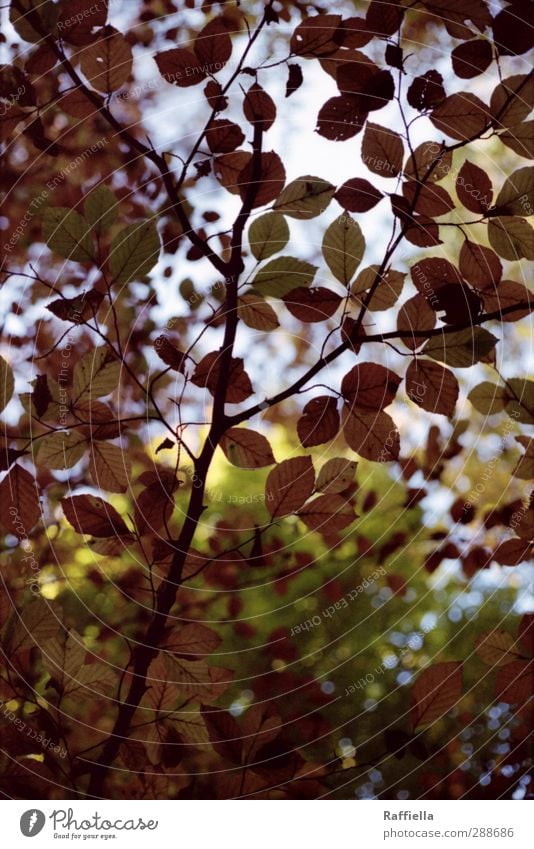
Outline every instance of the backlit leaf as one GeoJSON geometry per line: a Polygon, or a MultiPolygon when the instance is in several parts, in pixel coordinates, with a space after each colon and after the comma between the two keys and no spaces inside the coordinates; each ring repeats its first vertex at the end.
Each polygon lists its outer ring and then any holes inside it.
{"type": "Polygon", "coordinates": [[[283,461],[276,466],[268,475],[265,487],[266,499],[265,503],[272,519],[278,518],[297,512],[312,493],[315,481],[315,476],[312,462],[310,456],[302,456],[283,461]]]}
{"type": "Polygon", "coordinates": [[[348,285],[362,260],[365,249],[365,240],[359,225],[350,215],[342,215],[336,219],[329,225],[323,237],[322,250],[325,261],[335,278],[344,285],[348,285]]]}

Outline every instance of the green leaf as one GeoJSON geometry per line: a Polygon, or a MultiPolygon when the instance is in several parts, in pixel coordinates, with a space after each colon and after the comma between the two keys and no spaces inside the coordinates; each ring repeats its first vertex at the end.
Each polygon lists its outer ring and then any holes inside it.
{"type": "Polygon", "coordinates": [[[266,259],[283,249],[289,240],[290,234],[288,225],[283,215],[276,213],[267,213],[260,216],[251,224],[248,235],[251,251],[255,258],[259,261],[266,259]]]}
{"type": "Polygon", "coordinates": [[[491,415],[504,410],[508,400],[508,395],[504,387],[495,384],[488,381],[484,381],[473,388],[468,395],[468,399],[479,412],[485,415],[491,415]]]}
{"type": "Polygon", "coordinates": [[[322,252],[327,265],[336,279],[344,285],[348,285],[361,261],[365,250],[365,239],[357,222],[350,215],[344,214],[333,221],[325,232],[322,244],[322,252]]]}
{"type": "Polygon", "coordinates": [[[160,241],[155,221],[150,220],[139,224],[128,225],[116,235],[111,244],[110,257],[110,269],[114,282],[127,283],[134,279],[140,280],[153,269],[159,259],[160,241]]]}
{"type": "Polygon", "coordinates": [[[425,355],[454,367],[461,368],[470,367],[488,355],[494,348],[498,340],[495,336],[485,329],[480,327],[474,327],[450,333],[444,332],[431,338],[422,349],[421,354],[425,355]]]}
{"type": "Polygon", "coordinates": [[[283,189],[273,206],[274,209],[296,219],[308,219],[318,216],[327,208],[335,192],[335,187],[329,182],[317,177],[306,175],[291,182],[283,189]]]}
{"type": "Polygon", "coordinates": [[[268,263],[258,271],[252,283],[255,292],[261,295],[279,298],[283,297],[295,288],[310,285],[317,270],[317,266],[290,256],[282,256],[268,263]]]}
{"type": "Polygon", "coordinates": [[[107,395],[117,388],[120,377],[120,364],[117,360],[107,361],[108,351],[107,346],[102,346],[88,352],[76,363],[73,374],[73,402],[85,401],[107,395]]]}
{"type": "Polygon", "coordinates": [[[499,209],[506,207],[507,212],[524,217],[530,216],[534,214],[534,167],[524,167],[515,171],[505,182],[496,200],[495,206],[499,209]]]}
{"type": "Polygon", "coordinates": [[[534,230],[526,219],[518,216],[504,216],[492,218],[488,223],[488,238],[491,245],[499,256],[510,261],[516,261],[522,258],[534,261],[534,230]]]}
{"type": "Polygon", "coordinates": [[[4,358],[0,357],[0,412],[7,406],[14,392],[14,377],[12,369],[9,363],[4,358]]]}
{"type": "Polygon", "coordinates": [[[108,230],[112,224],[116,221],[118,213],[118,202],[113,192],[106,185],[100,185],[90,192],[85,200],[84,207],[84,213],[85,217],[94,230],[98,233],[108,230]]]}
{"type": "Polygon", "coordinates": [[[63,207],[53,207],[45,210],[43,222],[43,234],[48,247],[56,253],[69,260],[84,262],[92,261],[95,255],[93,242],[89,232],[90,228],[85,218],[74,210],[63,207]]]}
{"type": "Polygon", "coordinates": [[[506,412],[513,418],[521,423],[534,425],[534,381],[520,378],[508,378],[507,385],[515,397],[510,398],[510,392],[508,395],[509,400],[506,406],[506,412]]]}

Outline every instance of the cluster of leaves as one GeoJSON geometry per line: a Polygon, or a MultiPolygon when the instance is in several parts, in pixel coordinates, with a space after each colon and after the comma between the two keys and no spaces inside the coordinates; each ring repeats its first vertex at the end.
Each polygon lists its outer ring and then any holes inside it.
{"type": "MultiPolygon", "coordinates": [[[[1,123],[10,189],[1,274],[6,289],[18,283],[9,356],[0,358],[0,411],[4,411],[0,523],[5,534],[2,647],[8,670],[0,679],[1,702],[41,732],[41,749],[2,719],[2,746],[13,760],[5,793],[147,797],[291,797],[352,794],[369,765],[385,763],[392,772],[385,794],[398,792],[395,764],[407,754],[419,763],[411,793],[476,795],[483,763],[491,762],[491,739],[471,776],[452,770],[465,728],[474,721],[473,685],[464,675],[472,652],[498,673],[485,699],[509,705],[510,744],[491,792],[512,795],[525,766],[532,662],[531,617],[521,618],[516,636],[499,628],[474,636],[463,656],[431,646],[444,659],[412,662],[411,711],[403,689],[393,694],[395,711],[379,713],[350,756],[333,754],[335,730],[352,703],[335,707],[320,682],[329,669],[305,672],[306,647],[292,639],[288,622],[276,626],[276,595],[297,600],[310,590],[341,611],[349,586],[328,565],[358,564],[359,588],[379,564],[387,575],[369,581],[378,602],[403,607],[445,560],[458,562],[467,581],[494,564],[517,568],[534,555],[532,492],[534,442],[523,429],[534,424],[534,381],[499,372],[532,311],[532,294],[520,277],[525,261],[534,259],[534,169],[520,162],[532,156],[533,73],[507,73],[508,61],[533,47],[528,31],[513,22],[529,13],[525,1],[515,0],[493,16],[485,0],[370,0],[363,15],[318,13],[303,17],[298,3],[260,4],[251,23],[238,5],[210,11],[204,27],[170,27],[174,3],[140,15],[140,26],[123,33],[109,23],[107,2],[10,0],[10,21],[23,46],[13,44],[13,62],[0,70],[1,123]],[[305,95],[308,80],[320,72],[331,76],[340,92],[317,109],[317,137],[341,146],[361,133],[361,167],[339,185],[317,175],[288,176],[283,150],[265,150],[265,135],[283,121],[282,103],[305,95]],[[124,95],[135,91],[133,46],[152,55],[162,97],[183,121],[186,88],[203,85],[203,129],[188,127],[185,139],[160,152],[142,129],[149,105],[124,95]],[[485,472],[483,489],[469,495],[455,472],[463,466],[475,483],[481,467],[469,468],[469,442],[494,414],[504,442],[513,433],[519,447],[505,470],[485,472]],[[377,208],[389,223],[378,263],[364,263],[371,236],[363,216],[377,208]],[[446,37],[451,45],[450,70],[421,67],[419,44],[446,37]],[[452,495],[448,519],[427,527],[420,503],[442,486],[452,495]],[[390,482],[381,469],[387,462],[401,494],[391,509],[396,521],[384,532],[383,505],[390,482]],[[454,84],[483,74],[495,83],[488,103],[454,84]],[[512,162],[504,182],[481,166],[483,147],[512,162]],[[264,659],[245,696],[236,683],[247,678],[242,643],[264,659]],[[231,493],[217,499],[214,471],[223,456],[231,468],[231,493]],[[276,364],[276,388],[267,396],[257,352],[276,364]],[[428,419],[426,438],[418,448],[408,427],[421,409],[428,419]],[[477,382],[463,402],[462,369],[497,375],[477,382]],[[296,235],[319,231],[321,250],[304,253],[296,235]],[[207,180],[221,202],[203,209],[198,181],[207,180]],[[30,361],[30,391],[15,393],[15,380],[30,361]],[[285,66],[285,99],[266,90],[285,66]],[[275,63],[256,58],[281,42],[285,56],[275,63]],[[205,268],[219,280],[209,295],[199,291],[205,268]],[[418,570],[403,560],[419,534],[418,570]],[[177,301],[163,330],[156,308],[177,301]],[[360,747],[379,736],[385,746],[360,757],[360,747]],[[182,279],[175,295],[174,274],[185,263],[194,279],[182,279]],[[65,569],[73,550],[83,575],[65,569]],[[248,621],[269,616],[265,635],[248,621]],[[469,404],[469,417],[458,418],[460,402],[469,404]],[[248,611],[250,588],[259,608],[248,611]],[[385,109],[382,125],[369,119],[385,109]]],[[[364,602],[355,601],[353,615],[361,629],[344,662],[367,640],[364,602]]]]}

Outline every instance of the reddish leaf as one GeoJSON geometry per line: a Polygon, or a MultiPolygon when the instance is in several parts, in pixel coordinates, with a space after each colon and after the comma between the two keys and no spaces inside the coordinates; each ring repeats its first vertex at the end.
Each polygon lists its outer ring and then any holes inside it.
{"type": "Polygon", "coordinates": [[[397,318],[397,328],[401,333],[410,335],[403,335],[402,340],[405,345],[412,350],[418,349],[425,340],[425,337],[412,335],[412,331],[432,330],[436,323],[436,316],[435,312],[429,304],[428,300],[419,293],[405,302],[399,311],[397,318]]]}
{"type": "Polygon", "coordinates": [[[190,659],[196,659],[212,653],[221,644],[221,639],[217,633],[211,629],[197,622],[192,622],[183,626],[176,632],[170,632],[164,644],[164,648],[176,655],[190,659]]]}
{"type": "Polygon", "coordinates": [[[242,755],[242,734],[236,721],[231,714],[226,711],[215,708],[201,707],[201,713],[207,728],[212,745],[216,752],[226,761],[237,764],[241,763],[242,755]]]}
{"type": "Polygon", "coordinates": [[[402,22],[405,10],[400,4],[392,3],[391,0],[371,0],[366,13],[366,22],[368,30],[375,35],[384,37],[393,35],[399,28],[402,22]]]}
{"type": "Polygon", "coordinates": [[[510,704],[524,704],[532,699],[533,692],[534,670],[534,660],[514,660],[500,668],[497,677],[495,687],[495,695],[498,700],[510,704]]]}
{"type": "MultiPolygon", "coordinates": [[[[242,358],[232,358],[228,376],[226,398],[226,403],[239,403],[245,400],[254,392],[248,375],[245,370],[242,358]]],[[[204,356],[197,365],[190,381],[197,386],[207,388],[213,396],[218,383],[222,356],[220,352],[211,352],[204,356]]]]}
{"type": "Polygon", "coordinates": [[[244,141],[245,137],[241,129],[237,124],[225,119],[218,119],[211,122],[206,133],[206,140],[209,148],[212,153],[228,153],[234,151],[244,141]]]}
{"type": "Polygon", "coordinates": [[[383,197],[382,193],[366,180],[359,178],[353,178],[342,184],[335,194],[334,197],[345,210],[352,212],[366,212],[375,206],[383,197]]]}
{"type": "Polygon", "coordinates": [[[157,354],[164,363],[172,369],[181,373],[184,371],[185,359],[184,353],[174,346],[174,345],[167,336],[159,335],[154,342],[154,348],[157,354]]]}
{"type": "Polygon", "coordinates": [[[285,184],[286,174],[284,166],[278,154],[274,151],[261,154],[261,164],[259,182],[255,180],[253,166],[251,158],[239,173],[237,181],[241,198],[245,198],[250,182],[253,181],[257,186],[253,202],[253,208],[270,203],[278,198],[285,184]]]}
{"type": "Polygon", "coordinates": [[[452,371],[432,361],[422,359],[418,359],[411,362],[406,373],[406,391],[410,399],[419,406],[427,411],[444,415],[450,418],[454,416],[455,408],[459,392],[458,382],[452,371]]]}
{"type": "Polygon", "coordinates": [[[491,206],[493,194],[493,190],[491,181],[487,173],[477,166],[466,160],[462,166],[456,180],[456,190],[461,203],[468,209],[477,214],[485,215],[491,206]]]}
{"type": "Polygon", "coordinates": [[[368,114],[363,111],[359,100],[351,96],[337,96],[329,99],[321,108],[318,115],[316,131],[322,136],[333,141],[344,141],[355,136],[362,130],[368,114]]]}
{"type": "Polygon", "coordinates": [[[268,130],[272,125],[276,117],[276,107],[270,95],[259,85],[256,83],[249,88],[244,97],[243,110],[246,118],[253,125],[257,123],[261,125],[264,131],[268,130]]]}
{"type": "Polygon", "coordinates": [[[383,108],[394,96],[395,88],[393,78],[390,71],[382,70],[373,64],[347,62],[341,65],[337,72],[336,81],[341,94],[356,98],[356,104],[360,111],[366,113],[383,108]]]}
{"type": "Polygon", "coordinates": [[[479,75],[487,69],[493,59],[491,43],[484,39],[474,39],[459,45],[453,50],[451,56],[453,69],[457,76],[463,79],[469,79],[479,75]]]}
{"type": "Polygon", "coordinates": [[[454,94],[448,97],[437,106],[430,115],[430,119],[438,130],[453,138],[464,141],[477,138],[484,132],[490,122],[489,108],[476,96],[468,92],[454,94]]]}
{"type": "Polygon", "coordinates": [[[400,451],[400,439],[398,430],[391,416],[384,412],[368,412],[346,405],[343,411],[343,420],[344,436],[349,447],[361,456],[367,459],[378,462],[387,462],[398,459],[400,451]]]}
{"type": "Polygon", "coordinates": [[[303,82],[303,73],[300,65],[296,64],[288,64],[288,79],[286,85],[286,89],[285,98],[290,97],[293,93],[299,89],[303,82]]]}
{"type": "Polygon", "coordinates": [[[351,406],[355,406],[364,410],[382,410],[394,400],[401,378],[393,371],[379,364],[369,362],[356,365],[343,377],[341,388],[343,396],[351,406]]]}
{"type": "Polygon", "coordinates": [[[299,287],[290,291],[283,299],[286,306],[293,316],[302,321],[311,323],[324,321],[332,316],[338,308],[343,299],[336,293],[323,287],[310,288],[306,287],[299,287]]]}
{"type": "Polygon", "coordinates": [[[534,47],[534,30],[530,22],[532,10],[531,4],[526,0],[516,0],[513,4],[501,10],[493,20],[493,35],[500,54],[505,55],[522,55],[534,47]]]}
{"type": "Polygon", "coordinates": [[[206,66],[206,73],[212,74],[218,71],[230,59],[232,51],[232,44],[226,24],[222,18],[214,18],[200,31],[194,43],[194,51],[201,65],[206,66]]]}
{"type": "Polygon", "coordinates": [[[462,695],[462,662],[443,662],[432,665],[420,673],[412,689],[412,728],[429,725],[441,718],[457,705],[462,695]]]}
{"type": "Polygon", "coordinates": [[[498,284],[501,279],[503,270],[501,261],[495,252],[489,248],[466,239],[461,248],[459,260],[459,271],[467,281],[482,291],[498,284]]]}
{"type": "Polygon", "coordinates": [[[346,48],[358,48],[364,46],[371,41],[373,34],[368,30],[366,21],[363,17],[356,16],[343,19],[335,34],[335,39],[338,44],[346,48]]]}
{"type": "Polygon", "coordinates": [[[331,54],[339,48],[335,39],[338,28],[341,23],[341,16],[320,14],[315,16],[305,18],[295,29],[291,37],[290,44],[291,52],[296,55],[311,58],[331,54]]]}
{"type": "Polygon", "coordinates": [[[266,505],[272,519],[292,514],[298,511],[310,496],[314,488],[315,476],[312,462],[310,456],[303,456],[289,459],[278,464],[268,475],[265,487],[266,505]]]}
{"type": "Polygon", "coordinates": [[[89,534],[97,537],[124,536],[130,533],[121,517],[112,505],[98,497],[86,494],[64,498],[61,502],[66,518],[78,533],[89,534]]]}
{"type": "Polygon", "coordinates": [[[319,531],[326,534],[343,529],[349,525],[357,518],[353,506],[343,496],[336,494],[325,494],[313,499],[305,504],[298,512],[299,517],[312,531],[319,531]]]}
{"type": "Polygon", "coordinates": [[[307,403],[297,423],[297,430],[300,441],[303,447],[309,447],[327,442],[335,438],[340,429],[340,421],[336,399],[331,396],[320,396],[307,403]]]}
{"type": "Polygon", "coordinates": [[[251,160],[251,153],[240,150],[219,156],[214,161],[214,174],[221,184],[230,192],[234,194],[239,194],[242,188],[241,174],[243,170],[251,160]]]}
{"type": "Polygon", "coordinates": [[[454,203],[448,192],[440,186],[433,184],[424,185],[415,181],[409,181],[404,183],[402,188],[404,196],[408,202],[409,208],[419,214],[427,216],[432,218],[441,216],[454,209],[454,203]]]}
{"type": "Polygon", "coordinates": [[[416,77],[411,84],[408,90],[407,97],[408,103],[415,109],[419,111],[424,111],[436,107],[446,96],[445,90],[443,86],[443,79],[440,73],[435,70],[430,70],[423,75],[416,77]]]}
{"type": "Polygon", "coordinates": [[[221,448],[230,463],[238,467],[252,469],[271,465],[276,462],[270,444],[264,435],[250,429],[233,427],[227,430],[221,440],[221,448]]]}
{"type": "Polygon", "coordinates": [[[33,475],[17,463],[4,477],[0,485],[0,520],[2,525],[7,532],[22,538],[28,535],[41,516],[41,508],[37,483],[33,475]]]}
{"type": "Polygon", "coordinates": [[[401,137],[392,130],[374,123],[368,122],[365,131],[362,144],[362,160],[368,169],[374,173],[384,177],[396,177],[402,169],[404,154],[404,149],[401,137]]]}
{"type": "Polygon", "coordinates": [[[174,48],[157,54],[156,53],[155,60],[161,75],[167,82],[175,84],[180,87],[188,87],[199,83],[206,79],[207,75],[203,62],[193,51],[186,48],[174,48]]]}
{"type": "Polygon", "coordinates": [[[500,544],[494,552],[493,557],[499,565],[510,566],[517,565],[530,559],[534,553],[534,548],[533,544],[518,537],[515,537],[500,544]]]}

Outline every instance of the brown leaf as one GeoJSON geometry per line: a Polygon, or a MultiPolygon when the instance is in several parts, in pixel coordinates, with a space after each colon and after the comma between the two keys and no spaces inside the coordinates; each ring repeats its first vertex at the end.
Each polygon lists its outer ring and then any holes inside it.
{"type": "Polygon", "coordinates": [[[526,561],[534,554],[534,544],[518,537],[513,538],[501,543],[493,553],[494,560],[501,565],[508,566],[513,566],[526,561]]]}
{"type": "Polygon", "coordinates": [[[290,63],[288,65],[288,77],[286,85],[286,89],[285,98],[290,97],[293,93],[299,89],[303,82],[303,75],[301,65],[290,63]]]}
{"type": "Polygon", "coordinates": [[[238,467],[249,469],[259,468],[271,465],[276,462],[269,442],[265,436],[251,429],[234,427],[227,430],[221,440],[220,446],[230,463],[238,467]]]}
{"type": "Polygon", "coordinates": [[[353,506],[345,498],[338,494],[324,494],[308,502],[299,510],[297,515],[311,530],[326,533],[343,529],[352,523],[357,517],[353,506]]]}
{"type": "Polygon", "coordinates": [[[499,701],[505,702],[509,704],[522,704],[532,699],[532,683],[534,679],[534,660],[514,660],[505,665],[499,670],[496,681],[495,690],[495,694],[499,701]]]}
{"type": "Polygon", "coordinates": [[[324,465],[323,465],[317,478],[316,487],[317,491],[327,494],[340,493],[352,488],[355,473],[357,466],[356,462],[340,457],[329,459],[324,465]]]}
{"type": "Polygon", "coordinates": [[[370,362],[358,364],[351,369],[343,378],[341,386],[341,392],[350,405],[366,410],[382,410],[394,400],[401,378],[393,371],[379,364],[370,362]]]}
{"type": "Polygon", "coordinates": [[[463,667],[462,663],[453,661],[437,663],[429,667],[419,674],[411,692],[412,700],[412,728],[416,728],[429,725],[441,718],[457,705],[462,695],[462,673],[463,667]]]}
{"type": "Polygon", "coordinates": [[[110,26],[105,26],[101,32],[100,37],[82,50],[80,57],[80,66],[82,71],[94,88],[103,93],[110,93],[120,88],[128,79],[132,70],[133,56],[131,47],[122,34],[110,26]]]}
{"type": "Polygon", "coordinates": [[[214,161],[214,174],[221,184],[230,192],[234,194],[239,194],[241,190],[241,182],[240,177],[241,173],[245,167],[250,161],[252,155],[248,152],[241,150],[216,157],[214,161]]]}
{"type": "Polygon", "coordinates": [[[464,141],[476,138],[481,135],[490,123],[489,107],[475,95],[468,92],[454,94],[448,97],[433,110],[430,116],[431,121],[438,130],[455,139],[464,141]]]}
{"type": "Polygon", "coordinates": [[[451,56],[453,69],[456,75],[463,79],[470,79],[482,73],[488,68],[491,63],[493,58],[492,49],[490,41],[483,39],[473,39],[465,42],[457,46],[452,52],[451,56]]]}
{"type": "MultiPolygon", "coordinates": [[[[412,331],[432,330],[436,323],[436,314],[429,304],[428,299],[418,292],[416,295],[406,301],[399,311],[397,318],[397,329],[402,333],[407,333],[411,334],[412,331]]],[[[418,349],[425,340],[423,336],[408,335],[402,337],[403,343],[412,350],[418,349]]]]}
{"type": "Polygon", "coordinates": [[[202,624],[197,622],[190,622],[182,627],[176,632],[171,632],[168,634],[164,644],[164,648],[176,655],[190,659],[202,657],[212,653],[221,644],[221,639],[216,632],[202,624]]]}
{"type": "Polygon", "coordinates": [[[534,295],[525,285],[509,280],[502,280],[498,286],[492,286],[484,289],[481,293],[485,310],[489,312],[499,311],[517,304],[521,304],[526,305],[501,316],[500,320],[506,322],[514,322],[530,314],[534,308],[534,295]]]}
{"type": "Polygon", "coordinates": [[[256,190],[252,204],[253,208],[267,204],[277,199],[285,184],[286,174],[284,165],[278,154],[273,151],[261,153],[261,164],[259,182],[255,181],[253,164],[251,158],[240,172],[237,181],[241,197],[244,201],[251,181],[256,184],[256,190]]]}
{"type": "MultiPolygon", "coordinates": [[[[242,358],[232,358],[228,376],[226,398],[226,403],[239,403],[247,399],[254,392],[249,377],[245,370],[242,358]]],[[[197,386],[207,388],[214,396],[219,379],[221,359],[221,353],[217,351],[206,354],[197,365],[190,381],[197,386]]]]}
{"type": "Polygon", "coordinates": [[[116,535],[123,536],[130,533],[121,517],[112,505],[100,498],[90,495],[81,495],[63,498],[61,502],[66,518],[78,533],[89,534],[98,537],[108,537],[116,535]]]}
{"type": "Polygon", "coordinates": [[[305,18],[295,29],[291,37],[290,44],[291,54],[311,58],[328,55],[337,51],[338,47],[336,40],[336,34],[342,20],[340,15],[330,15],[321,14],[305,18]]]}
{"type": "Polygon", "coordinates": [[[229,35],[227,26],[222,18],[218,17],[211,20],[199,33],[194,43],[194,51],[200,63],[205,66],[208,74],[212,74],[216,72],[230,59],[232,51],[232,43],[229,35]]]}
{"type": "Polygon", "coordinates": [[[151,483],[135,497],[135,508],[134,519],[137,532],[141,535],[148,533],[155,533],[164,528],[170,520],[175,506],[172,494],[177,485],[175,479],[171,484],[162,478],[151,483]]]}
{"type": "Polygon", "coordinates": [[[289,515],[298,511],[313,492],[315,477],[312,461],[309,456],[290,458],[278,464],[268,475],[265,487],[266,505],[272,519],[289,515]]]}
{"type": "Polygon", "coordinates": [[[127,453],[118,446],[108,442],[94,441],[91,446],[89,470],[95,485],[110,492],[125,492],[129,486],[131,471],[131,461],[127,453]]]}
{"type": "Polygon", "coordinates": [[[336,192],[334,197],[345,210],[352,212],[366,212],[375,206],[383,197],[382,193],[366,180],[359,178],[354,178],[345,182],[336,192]]]}
{"type": "Polygon", "coordinates": [[[309,447],[327,442],[334,439],[339,432],[340,422],[336,399],[331,396],[320,396],[306,403],[302,414],[297,423],[297,430],[300,442],[305,447],[309,447]]]}
{"type": "Polygon", "coordinates": [[[396,177],[402,169],[404,154],[403,142],[400,136],[392,130],[374,123],[368,122],[365,131],[362,144],[362,160],[368,169],[374,173],[384,177],[396,177]]]}
{"type": "Polygon", "coordinates": [[[312,323],[324,321],[332,316],[337,310],[342,300],[338,294],[324,287],[297,287],[284,296],[283,300],[290,313],[300,321],[312,323]]]}
{"type": "Polygon", "coordinates": [[[180,87],[188,87],[199,83],[206,79],[207,75],[205,68],[205,64],[193,51],[186,48],[174,48],[156,54],[155,60],[161,75],[167,82],[175,84],[180,87]]]}
{"type": "Polygon", "coordinates": [[[264,131],[268,130],[274,122],[276,117],[276,107],[270,95],[258,84],[254,83],[247,91],[244,98],[243,109],[246,118],[252,125],[260,124],[264,131]]]}
{"type": "Polygon", "coordinates": [[[154,342],[154,348],[156,353],[163,362],[172,369],[183,374],[185,363],[185,356],[183,352],[176,348],[169,338],[164,335],[159,335],[154,342]]]}
{"type": "Polygon", "coordinates": [[[432,361],[423,359],[416,359],[409,364],[406,374],[406,391],[409,398],[420,407],[430,412],[442,414],[451,419],[454,415],[459,392],[458,382],[452,371],[432,361]]]}
{"type": "Polygon", "coordinates": [[[343,411],[343,426],[345,439],[350,448],[366,459],[378,462],[387,462],[398,459],[400,451],[400,438],[398,430],[391,416],[383,411],[377,412],[366,412],[346,405],[343,411]]]}
{"type": "Polygon", "coordinates": [[[226,711],[215,708],[201,707],[201,714],[206,725],[211,743],[216,752],[227,762],[240,764],[242,757],[242,734],[236,721],[231,714],[226,711]]]}
{"type": "Polygon", "coordinates": [[[503,267],[499,258],[495,252],[489,248],[466,239],[463,244],[460,252],[459,263],[460,272],[467,281],[479,289],[484,290],[498,284],[501,279],[503,267]]]}
{"type": "Polygon", "coordinates": [[[38,486],[34,477],[24,468],[16,463],[5,476],[0,484],[0,501],[1,507],[0,518],[2,525],[7,532],[22,538],[28,535],[41,516],[41,509],[38,486]]]}
{"type": "Polygon", "coordinates": [[[433,108],[443,101],[446,95],[441,74],[432,68],[423,75],[415,77],[410,86],[407,93],[407,100],[410,106],[419,111],[425,111],[433,108]]]}
{"type": "Polygon", "coordinates": [[[213,119],[209,125],[206,132],[206,140],[209,148],[212,153],[227,153],[232,152],[242,144],[245,139],[244,134],[239,126],[233,122],[226,119],[213,119]]]}
{"type": "Polygon", "coordinates": [[[493,189],[491,181],[487,173],[482,169],[470,162],[466,160],[462,166],[456,180],[456,191],[461,202],[466,208],[475,213],[485,215],[492,204],[493,193],[493,189]]]}
{"type": "Polygon", "coordinates": [[[402,189],[403,195],[408,202],[410,209],[414,211],[418,214],[427,216],[432,218],[441,216],[454,209],[454,203],[448,192],[442,187],[431,183],[424,185],[415,181],[409,181],[404,183],[402,189]]]}
{"type": "Polygon", "coordinates": [[[361,102],[358,98],[348,95],[343,95],[330,98],[321,108],[318,114],[316,131],[320,135],[332,141],[344,141],[355,136],[362,130],[367,118],[367,112],[362,109],[361,102]]]}

